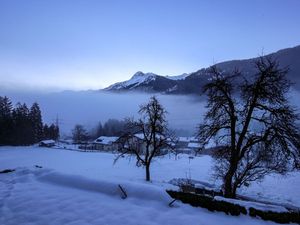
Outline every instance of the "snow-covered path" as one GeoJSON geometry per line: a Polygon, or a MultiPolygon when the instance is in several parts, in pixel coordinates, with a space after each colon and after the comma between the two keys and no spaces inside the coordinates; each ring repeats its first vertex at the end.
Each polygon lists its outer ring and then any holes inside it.
{"type": "MultiPolygon", "coordinates": [[[[144,172],[142,168],[135,167],[135,163],[125,158],[113,165],[114,155],[102,153],[87,153],[30,147],[0,147],[0,170],[10,168],[17,168],[16,172],[5,174],[0,174],[0,225],[25,224],[39,225],[56,224],[78,225],[91,224],[170,224],[174,225],[189,224],[209,225],[222,224],[275,224],[245,216],[236,217],[227,216],[223,213],[213,213],[201,208],[194,208],[188,205],[177,203],[172,208],[168,207],[169,197],[163,190],[169,185],[165,183],[173,178],[184,178],[190,175],[192,179],[210,181],[211,160],[208,156],[198,157],[189,161],[188,156],[182,156],[177,160],[167,157],[159,159],[153,164],[152,171],[153,183],[144,183],[144,172]],[[128,193],[128,199],[122,199],[118,184],[122,185],[128,193]],[[35,165],[39,165],[44,168],[36,168],[35,165]]],[[[300,203],[300,198],[296,188],[300,181],[300,175],[296,173],[292,176],[287,178],[270,177],[263,183],[254,185],[246,191],[254,196],[259,192],[265,197],[268,193],[270,197],[285,202],[300,203]],[[285,193],[281,192],[284,187],[294,192],[285,193]],[[274,189],[271,184],[278,184],[274,189]]]]}

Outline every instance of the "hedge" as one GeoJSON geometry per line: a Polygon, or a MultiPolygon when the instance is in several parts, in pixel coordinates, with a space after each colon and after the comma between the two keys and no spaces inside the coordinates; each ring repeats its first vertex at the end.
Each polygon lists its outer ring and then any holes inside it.
{"type": "Polygon", "coordinates": [[[167,192],[172,198],[177,199],[183,202],[183,203],[187,203],[193,206],[198,207],[202,207],[207,209],[211,211],[221,211],[234,216],[237,216],[241,214],[247,214],[247,211],[245,207],[235,204],[230,203],[223,201],[217,201],[213,199],[214,198],[209,196],[203,195],[199,195],[190,193],[178,192],[170,190],[167,190],[167,192]]]}
{"type": "Polygon", "coordinates": [[[256,209],[252,207],[250,207],[249,210],[249,215],[252,217],[259,217],[264,220],[268,220],[283,224],[288,223],[296,223],[300,224],[300,213],[298,212],[280,212],[264,211],[256,209]]]}
{"type": "Polygon", "coordinates": [[[191,193],[181,192],[169,190],[165,191],[174,199],[179,200],[183,202],[191,205],[195,207],[200,207],[208,209],[210,211],[220,211],[234,216],[238,216],[241,214],[247,215],[248,213],[252,217],[258,217],[264,220],[268,220],[279,223],[296,223],[300,224],[300,212],[288,211],[290,212],[280,212],[264,211],[256,209],[252,207],[249,208],[249,213],[245,207],[233,203],[217,200],[215,200],[212,196],[206,195],[202,195],[191,193]]]}

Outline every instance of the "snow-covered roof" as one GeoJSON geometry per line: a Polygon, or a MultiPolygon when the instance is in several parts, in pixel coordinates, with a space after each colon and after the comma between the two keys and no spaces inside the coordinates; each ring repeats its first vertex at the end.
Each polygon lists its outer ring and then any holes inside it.
{"type": "Polygon", "coordinates": [[[46,144],[55,144],[55,141],[51,139],[47,140],[43,140],[39,142],[41,143],[46,144]]]}
{"type": "Polygon", "coordinates": [[[197,142],[198,141],[197,138],[193,137],[179,137],[178,141],[183,142],[197,142]]]}
{"type": "MultiPolygon", "coordinates": [[[[142,133],[138,133],[134,135],[136,137],[142,140],[144,139],[144,134],[142,133]]],[[[162,137],[162,138],[165,136],[157,134],[156,137],[158,138],[162,137]]]]}
{"type": "Polygon", "coordinates": [[[117,141],[119,137],[111,136],[101,136],[97,138],[94,142],[95,143],[100,143],[106,145],[112,144],[112,143],[117,141]]]}
{"type": "Polygon", "coordinates": [[[140,139],[144,139],[144,134],[140,133],[138,133],[134,135],[136,137],[140,139]]]}
{"type": "Polygon", "coordinates": [[[201,147],[200,143],[192,142],[191,142],[188,144],[188,148],[200,148],[201,147]]]}

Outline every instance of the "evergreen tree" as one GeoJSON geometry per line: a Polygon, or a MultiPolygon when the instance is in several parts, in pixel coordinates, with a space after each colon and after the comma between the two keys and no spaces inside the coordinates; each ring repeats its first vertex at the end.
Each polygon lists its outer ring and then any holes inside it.
{"type": "Polygon", "coordinates": [[[48,138],[50,139],[57,140],[59,137],[59,127],[54,124],[51,124],[49,127],[49,134],[48,138]]]}
{"type": "Polygon", "coordinates": [[[59,127],[58,125],[55,125],[54,130],[54,140],[58,140],[60,136],[60,132],[59,127]]]}
{"type": "Polygon", "coordinates": [[[96,132],[96,136],[97,138],[101,136],[103,136],[104,133],[102,132],[104,132],[103,127],[100,121],[99,123],[96,129],[97,129],[96,132]]]}
{"type": "Polygon", "coordinates": [[[22,104],[18,103],[13,111],[12,116],[13,114],[13,137],[14,139],[13,144],[16,145],[28,145],[34,143],[32,126],[31,123],[29,116],[29,110],[26,104],[22,104]]]}
{"type": "Polygon", "coordinates": [[[12,140],[12,107],[13,109],[12,104],[8,97],[1,97],[0,95],[0,145],[2,145],[11,144],[12,140]]]}
{"type": "Polygon", "coordinates": [[[31,123],[33,136],[32,138],[33,138],[34,143],[41,141],[43,134],[43,126],[41,112],[41,111],[39,106],[37,102],[33,103],[32,107],[31,107],[29,115],[31,123]]]}
{"type": "Polygon", "coordinates": [[[50,134],[48,133],[50,133],[49,130],[49,126],[46,124],[44,124],[43,129],[43,139],[49,139],[50,134]]]}
{"type": "Polygon", "coordinates": [[[38,103],[34,103],[29,110],[26,104],[17,103],[16,107],[14,109],[9,98],[0,96],[0,145],[28,145],[39,142],[44,138],[57,140],[59,137],[59,127],[53,123],[50,127],[47,124],[43,125],[42,120],[41,111],[38,103]]]}
{"type": "Polygon", "coordinates": [[[57,125],[53,124],[52,123],[49,127],[46,123],[43,127],[43,138],[45,139],[49,139],[58,140],[60,135],[59,134],[59,127],[57,125]]]}

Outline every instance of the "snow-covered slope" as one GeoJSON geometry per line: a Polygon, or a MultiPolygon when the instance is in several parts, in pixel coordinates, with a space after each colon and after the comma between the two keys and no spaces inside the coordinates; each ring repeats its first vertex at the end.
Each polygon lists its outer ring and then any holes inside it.
{"type": "MultiPolygon", "coordinates": [[[[57,225],[81,225],[85,224],[130,225],[143,224],[147,225],[170,224],[175,225],[190,224],[213,225],[217,224],[230,225],[242,224],[247,225],[270,225],[275,223],[252,218],[248,216],[230,216],[220,212],[211,212],[203,208],[196,208],[178,201],[174,203],[173,207],[169,207],[170,197],[166,194],[165,189],[170,187],[168,181],[174,178],[185,178],[189,175],[193,179],[210,182],[211,165],[212,161],[209,156],[196,157],[191,159],[186,155],[178,155],[177,159],[168,156],[159,158],[154,162],[151,169],[152,183],[144,181],[144,170],[140,167],[136,167],[135,161],[127,158],[121,158],[116,164],[112,164],[116,155],[107,153],[88,153],[64,150],[33,147],[0,147],[0,170],[11,168],[17,168],[14,173],[0,174],[0,224],[11,225],[27,224],[34,225],[46,224],[57,225]],[[124,188],[128,195],[126,199],[122,198],[122,193],[118,186],[119,184],[124,188]],[[34,165],[43,166],[39,168],[34,165]]],[[[263,200],[265,196],[277,202],[289,203],[298,205],[300,201],[300,194],[298,190],[300,179],[299,173],[294,173],[290,177],[270,176],[261,183],[254,184],[245,192],[263,200]]]]}
{"type": "Polygon", "coordinates": [[[152,73],[144,73],[140,71],[137,71],[129,80],[125,81],[116,83],[104,89],[105,90],[119,90],[124,89],[129,90],[133,90],[141,86],[142,85],[146,85],[153,81],[154,81],[159,78],[160,79],[166,79],[175,81],[179,80],[183,80],[191,74],[189,74],[185,73],[180,75],[174,76],[163,76],[152,73]]]}
{"type": "Polygon", "coordinates": [[[166,78],[173,80],[183,80],[191,74],[192,73],[184,73],[184,74],[172,76],[166,76],[166,78]]]}
{"type": "Polygon", "coordinates": [[[129,80],[117,83],[110,86],[104,89],[104,90],[109,91],[129,91],[131,90],[136,91],[157,92],[163,92],[175,86],[176,84],[176,80],[178,79],[182,79],[182,77],[180,77],[174,78],[174,80],[167,78],[163,76],[152,73],[144,73],[140,71],[139,71],[133,75],[129,80]]]}
{"type": "Polygon", "coordinates": [[[144,73],[140,71],[138,71],[128,80],[123,82],[119,82],[112,85],[104,89],[107,90],[112,90],[129,89],[133,89],[137,87],[142,84],[147,84],[150,82],[155,80],[158,75],[157,75],[153,73],[144,73]]]}

